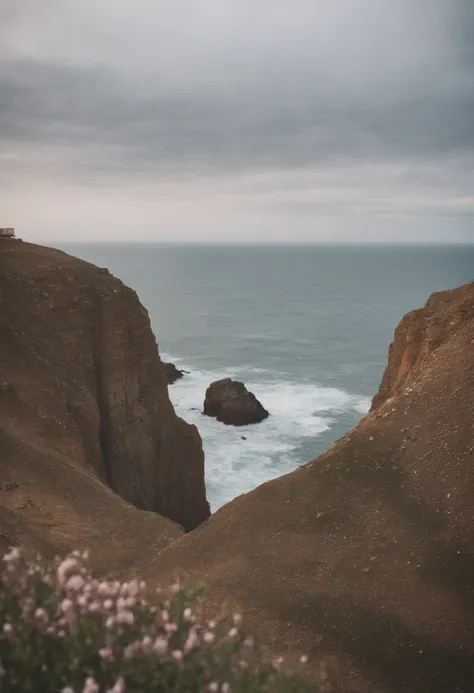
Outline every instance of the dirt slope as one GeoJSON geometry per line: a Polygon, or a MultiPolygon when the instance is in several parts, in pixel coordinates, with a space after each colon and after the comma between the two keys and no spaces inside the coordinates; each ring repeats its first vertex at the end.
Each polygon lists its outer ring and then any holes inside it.
{"type": "Polygon", "coordinates": [[[316,670],[322,655],[349,690],[437,693],[474,690],[474,282],[455,290],[433,295],[426,307],[405,317],[397,330],[383,382],[370,415],[320,457],[292,473],[268,483],[226,505],[197,530],[173,543],[150,565],[149,574],[164,576],[178,566],[193,579],[204,580],[212,587],[211,604],[227,599],[246,610],[255,626],[273,635],[275,650],[309,652],[316,670]]]}

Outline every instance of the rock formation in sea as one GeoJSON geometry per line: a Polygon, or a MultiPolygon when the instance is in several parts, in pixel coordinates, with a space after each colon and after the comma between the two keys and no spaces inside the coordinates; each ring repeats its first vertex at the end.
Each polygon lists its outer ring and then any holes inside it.
{"type": "MultiPolygon", "coordinates": [[[[0,482],[20,484],[18,489],[2,492],[0,504],[12,512],[20,512],[20,519],[32,516],[43,529],[51,523],[51,535],[66,535],[68,523],[87,521],[86,514],[93,511],[109,523],[111,516],[122,515],[117,525],[117,533],[130,520],[131,504],[140,510],[156,512],[190,531],[210,515],[204,484],[204,457],[199,432],[176,415],[168,395],[165,374],[147,312],[134,292],[106,271],[54,249],[23,243],[6,243],[0,249],[0,482]],[[29,496],[35,486],[35,501],[29,496]]],[[[178,530],[166,520],[160,524],[175,537],[178,530]]],[[[145,525],[154,526],[148,512],[140,515],[145,525]]],[[[104,542],[111,530],[103,533],[104,542]]]]}
{"type": "Polygon", "coordinates": [[[219,421],[229,425],[241,426],[260,422],[268,417],[269,413],[256,398],[254,394],[248,391],[243,383],[226,378],[213,382],[207,389],[204,404],[203,414],[215,418],[219,421]]]}
{"type": "Polygon", "coordinates": [[[163,364],[168,385],[172,384],[185,375],[184,371],[180,370],[172,363],[167,362],[163,362],[163,364]]]}
{"type": "Polygon", "coordinates": [[[163,578],[178,568],[185,571],[191,579],[208,582],[210,606],[226,601],[246,614],[251,624],[271,637],[274,653],[307,652],[314,674],[324,666],[346,692],[437,693],[444,691],[470,691],[474,676],[474,283],[432,295],[425,307],[405,316],[397,329],[380,391],[374,398],[371,413],[318,458],[291,473],[263,485],[220,508],[201,528],[165,548],[149,567],[149,574],[163,578]]]}

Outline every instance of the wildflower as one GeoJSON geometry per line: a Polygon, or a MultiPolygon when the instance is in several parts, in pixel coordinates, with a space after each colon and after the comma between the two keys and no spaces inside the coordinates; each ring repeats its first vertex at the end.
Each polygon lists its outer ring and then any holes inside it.
{"type": "Polygon", "coordinates": [[[107,691],[107,693],[125,693],[125,682],[123,678],[121,676],[116,682],[112,688],[107,691]]]}
{"type": "Polygon", "coordinates": [[[74,689],[72,688],[73,687],[67,686],[62,689],[61,688],[61,693],[74,693],[74,689]]]}
{"type": "Polygon", "coordinates": [[[179,650],[175,650],[172,654],[173,658],[177,661],[181,661],[183,658],[183,652],[179,650]]]}
{"type": "Polygon", "coordinates": [[[153,646],[153,650],[159,654],[162,655],[166,653],[168,648],[168,640],[162,636],[158,636],[155,641],[155,642],[153,646]]]}
{"type": "Polygon", "coordinates": [[[11,548],[9,552],[4,555],[3,560],[6,563],[12,565],[17,565],[21,558],[21,551],[17,548],[11,548]]]}
{"type": "Polygon", "coordinates": [[[152,651],[153,647],[153,641],[151,637],[149,636],[145,636],[142,641],[142,648],[145,653],[148,653],[152,651]]]}
{"type": "Polygon", "coordinates": [[[112,648],[108,647],[106,647],[99,650],[99,654],[102,659],[108,661],[113,661],[114,657],[112,648]]]}
{"type": "Polygon", "coordinates": [[[75,592],[79,592],[85,584],[83,579],[81,575],[74,575],[68,579],[65,586],[65,590],[70,590],[75,592]]]}
{"type": "Polygon", "coordinates": [[[199,639],[195,631],[194,630],[190,630],[190,631],[184,645],[184,652],[188,652],[199,644],[199,639]]]}
{"type": "Polygon", "coordinates": [[[219,689],[219,686],[217,682],[211,682],[208,687],[209,692],[212,693],[217,693],[219,689]]]}
{"type": "Polygon", "coordinates": [[[13,632],[13,628],[11,624],[9,623],[5,623],[3,627],[3,632],[6,634],[10,634],[13,632]]]}
{"type": "Polygon", "coordinates": [[[273,667],[278,670],[280,667],[283,661],[283,657],[275,657],[277,658],[273,658],[272,663],[273,667]]]}
{"type": "Polygon", "coordinates": [[[83,689],[82,693],[99,693],[99,686],[94,678],[90,677],[86,679],[83,689]]]}
{"type": "Polygon", "coordinates": [[[109,588],[109,584],[106,582],[101,582],[98,586],[98,587],[97,591],[99,596],[109,596],[110,589],[109,588]]]}
{"type": "Polygon", "coordinates": [[[206,643],[211,644],[214,640],[215,638],[215,634],[210,631],[206,631],[204,634],[203,638],[206,643]]]}
{"type": "Polygon", "coordinates": [[[248,638],[245,638],[243,645],[246,647],[252,648],[254,645],[254,639],[251,637],[246,637],[248,638]]]}
{"type": "Polygon", "coordinates": [[[230,693],[230,687],[229,683],[226,682],[222,684],[221,689],[221,693],[230,693]]]}
{"type": "Polygon", "coordinates": [[[242,615],[239,613],[235,613],[233,616],[233,621],[236,626],[242,622],[242,615]]]}
{"type": "Polygon", "coordinates": [[[45,610],[41,608],[37,608],[34,615],[36,620],[45,623],[48,621],[48,615],[45,610]]]}
{"type": "Polygon", "coordinates": [[[61,606],[61,611],[66,615],[71,615],[74,610],[74,603],[69,599],[67,598],[62,601],[61,606]]]}
{"type": "Polygon", "coordinates": [[[190,621],[192,618],[192,611],[189,607],[185,609],[183,613],[183,616],[186,621],[190,621]]]}
{"type": "Polygon", "coordinates": [[[88,609],[90,613],[96,613],[100,611],[100,605],[97,601],[93,601],[95,602],[91,602],[88,606],[88,609]]]}
{"type": "Polygon", "coordinates": [[[127,610],[123,610],[119,612],[118,611],[116,618],[117,623],[130,625],[134,623],[134,616],[133,612],[127,610]]]}
{"type": "Polygon", "coordinates": [[[208,622],[208,627],[212,630],[214,630],[216,627],[216,621],[212,620],[208,622]]]}
{"type": "Polygon", "coordinates": [[[116,621],[117,620],[113,617],[110,617],[106,620],[105,625],[105,626],[107,630],[111,630],[114,628],[116,621]]]}
{"type": "Polygon", "coordinates": [[[64,586],[69,578],[73,575],[78,573],[80,568],[79,564],[76,559],[71,557],[64,560],[59,566],[57,570],[57,579],[60,585],[60,586],[64,586]]]}
{"type": "Polygon", "coordinates": [[[165,622],[169,620],[169,615],[168,611],[164,610],[161,613],[162,620],[165,622]]]}
{"type": "Polygon", "coordinates": [[[177,631],[177,625],[174,623],[166,623],[164,626],[165,631],[168,633],[172,633],[177,631]]]}
{"type": "Polygon", "coordinates": [[[110,599],[106,599],[103,604],[103,606],[105,610],[110,611],[113,607],[113,601],[110,599]]]}
{"type": "Polygon", "coordinates": [[[230,629],[228,633],[228,636],[232,638],[237,636],[238,634],[238,629],[234,627],[230,629]]]}
{"type": "Polygon", "coordinates": [[[302,655],[300,658],[300,663],[302,664],[306,664],[308,661],[308,656],[306,655],[302,655]]]}

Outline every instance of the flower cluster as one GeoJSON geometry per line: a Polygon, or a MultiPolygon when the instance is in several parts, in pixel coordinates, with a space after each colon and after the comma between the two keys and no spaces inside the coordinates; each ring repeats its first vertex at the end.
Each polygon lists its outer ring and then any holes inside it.
{"type": "Polygon", "coordinates": [[[135,580],[124,582],[94,579],[86,568],[88,555],[75,552],[63,560],[45,564],[39,557],[35,562],[27,561],[20,550],[13,548],[3,558],[1,571],[0,604],[0,690],[4,693],[20,691],[62,693],[222,693],[285,693],[314,691],[315,687],[305,677],[282,668],[281,660],[272,660],[255,639],[243,630],[241,614],[210,620],[202,618],[197,597],[177,580],[165,590],[158,590],[155,598],[143,583],[135,580]]]}

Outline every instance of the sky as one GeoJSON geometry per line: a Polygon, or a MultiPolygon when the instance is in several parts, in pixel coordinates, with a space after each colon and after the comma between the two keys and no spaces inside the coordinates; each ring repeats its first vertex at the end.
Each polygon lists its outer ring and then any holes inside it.
{"type": "Polygon", "coordinates": [[[0,0],[0,226],[14,226],[21,238],[35,242],[97,241],[274,242],[474,242],[474,0],[87,0],[0,0]]]}

